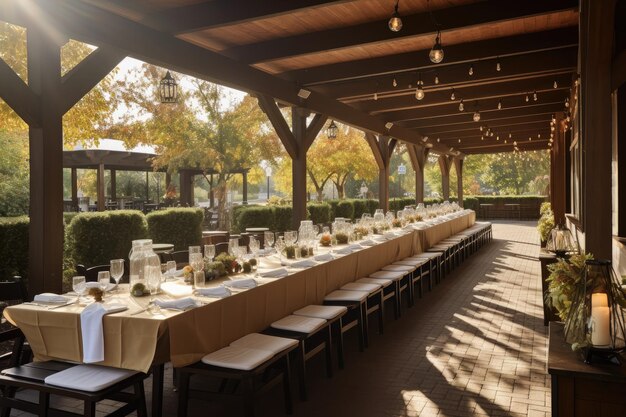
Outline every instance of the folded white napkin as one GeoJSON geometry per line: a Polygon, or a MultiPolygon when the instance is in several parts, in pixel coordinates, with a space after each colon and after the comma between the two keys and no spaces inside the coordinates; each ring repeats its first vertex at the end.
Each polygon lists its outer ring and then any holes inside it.
{"type": "Polygon", "coordinates": [[[342,254],[349,254],[353,252],[353,250],[350,246],[346,246],[346,247],[341,248],[334,251],[335,253],[342,254]]]}
{"type": "Polygon", "coordinates": [[[358,244],[350,244],[348,247],[352,249],[354,251],[360,250],[363,248],[358,244]]]}
{"type": "Polygon", "coordinates": [[[331,253],[324,253],[326,254],[321,254],[314,256],[315,261],[321,262],[325,262],[333,260],[334,258],[331,253]]]}
{"type": "Polygon", "coordinates": [[[218,286],[220,287],[202,288],[196,289],[196,293],[203,296],[215,298],[223,298],[231,295],[231,291],[229,289],[222,286],[218,286]]]}
{"type": "Polygon", "coordinates": [[[240,279],[228,281],[224,281],[224,285],[228,287],[242,289],[246,289],[253,288],[257,286],[257,282],[252,278],[249,278],[245,279],[240,279]]]}
{"type": "Polygon", "coordinates": [[[309,268],[317,265],[317,263],[312,259],[302,259],[304,260],[297,261],[291,264],[290,266],[294,268],[309,268]]]}
{"type": "Polygon", "coordinates": [[[162,308],[181,310],[183,311],[197,307],[198,303],[193,299],[189,297],[173,300],[164,300],[158,299],[154,300],[154,304],[162,308]]]}
{"type": "Polygon", "coordinates": [[[396,237],[396,234],[393,232],[385,232],[383,235],[384,238],[388,240],[396,237]]]}
{"type": "Polygon", "coordinates": [[[166,294],[174,298],[187,297],[191,296],[193,292],[193,288],[189,285],[185,285],[184,283],[180,282],[166,282],[161,284],[161,291],[166,294]]]}
{"type": "Polygon", "coordinates": [[[275,269],[262,272],[261,271],[259,275],[262,277],[269,278],[281,278],[286,276],[289,275],[289,274],[286,268],[277,268],[279,269],[275,269]]]}
{"type": "Polygon", "coordinates": [[[43,293],[41,294],[35,295],[34,299],[32,300],[35,302],[52,303],[59,304],[66,303],[70,301],[71,301],[70,298],[60,295],[52,293],[43,293]]]}
{"type": "MultiPolygon", "coordinates": [[[[91,288],[100,288],[100,283],[96,281],[85,282],[85,287],[88,291],[91,288]]],[[[110,291],[116,287],[116,284],[112,283],[108,283],[106,288],[105,291],[110,291]]]]}
{"type": "Polygon", "coordinates": [[[368,240],[361,241],[360,244],[362,246],[373,246],[377,244],[376,242],[370,239],[366,239],[368,240]]]}
{"type": "Polygon", "coordinates": [[[104,360],[104,340],[102,319],[104,315],[126,310],[128,306],[118,303],[106,304],[95,302],[86,307],[80,314],[83,351],[83,362],[88,363],[100,362],[104,360]]]}

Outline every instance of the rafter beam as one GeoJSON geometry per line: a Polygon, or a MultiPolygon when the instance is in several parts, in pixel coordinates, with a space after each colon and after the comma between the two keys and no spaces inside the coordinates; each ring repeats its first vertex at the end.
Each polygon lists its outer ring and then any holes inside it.
{"type": "MultiPolygon", "coordinates": [[[[436,28],[432,23],[432,16],[426,12],[401,17],[404,23],[402,31],[396,33],[388,30],[384,30],[388,20],[363,23],[356,25],[330,29],[311,33],[306,33],[227,49],[223,54],[248,63],[257,63],[290,57],[340,49],[412,38],[436,33],[436,28]]],[[[577,0],[550,0],[539,2],[513,2],[504,7],[496,0],[487,1],[452,7],[439,14],[439,22],[446,31],[478,26],[484,24],[514,20],[536,15],[556,13],[573,9],[578,6],[577,0]]],[[[445,42],[445,30],[442,35],[445,42]]]]}
{"type": "Polygon", "coordinates": [[[465,43],[445,46],[446,58],[441,64],[433,64],[429,59],[428,50],[414,51],[398,54],[366,59],[350,61],[285,72],[277,75],[283,78],[293,80],[305,85],[310,85],[378,75],[392,75],[399,72],[422,71],[437,68],[444,68],[449,65],[473,62],[477,60],[482,60],[548,50],[578,45],[578,27],[569,27],[560,29],[465,43]]]}
{"type": "Polygon", "coordinates": [[[179,34],[193,32],[223,26],[236,24],[263,18],[274,17],[296,12],[305,9],[310,9],[335,3],[341,3],[346,1],[328,0],[291,0],[269,1],[247,0],[232,0],[223,2],[208,1],[175,8],[170,8],[148,16],[141,22],[165,32],[179,34]]]}
{"type": "MultiPolygon", "coordinates": [[[[485,146],[478,146],[464,147],[460,148],[465,155],[476,154],[508,153],[512,153],[515,147],[511,144],[505,144],[499,145],[495,145],[485,146]]],[[[549,147],[547,142],[533,142],[531,143],[518,144],[518,149],[522,152],[527,151],[548,149],[549,147]]]]}
{"type": "Polygon", "coordinates": [[[414,90],[401,95],[388,98],[381,98],[355,104],[359,109],[365,111],[386,116],[393,112],[408,109],[422,109],[430,107],[446,106],[456,102],[458,107],[460,99],[464,100],[464,105],[473,110],[473,100],[493,99],[497,101],[500,97],[505,101],[508,96],[520,96],[530,95],[530,100],[533,101],[533,91],[537,92],[539,98],[546,94],[562,94],[564,99],[568,95],[573,73],[569,72],[558,76],[551,76],[519,80],[509,82],[503,81],[490,83],[480,86],[461,87],[455,88],[455,101],[450,100],[452,88],[424,88],[425,96],[422,100],[416,100],[414,90]],[[553,84],[556,79],[559,88],[554,89],[553,84]]]}
{"type": "Polygon", "coordinates": [[[36,26],[41,24],[42,18],[49,25],[63,30],[74,39],[99,46],[109,46],[122,51],[127,55],[152,64],[168,68],[202,79],[241,90],[270,96],[289,105],[305,107],[316,113],[326,114],[343,123],[362,130],[382,134],[390,134],[397,138],[410,143],[421,143],[421,136],[417,132],[396,126],[390,131],[385,127],[386,120],[379,117],[375,117],[317,93],[312,93],[306,101],[297,96],[300,87],[294,83],[284,80],[197,46],[77,0],[60,0],[53,2],[41,0],[0,0],[0,20],[9,21],[13,19],[25,22],[26,26],[36,26]]]}
{"type": "Polygon", "coordinates": [[[572,72],[576,70],[578,51],[576,46],[561,49],[487,60],[474,63],[474,76],[468,76],[468,65],[465,63],[443,67],[439,69],[428,69],[424,72],[417,71],[373,77],[361,78],[354,80],[315,85],[311,88],[315,91],[334,97],[345,99],[371,99],[376,92],[378,98],[403,92],[410,84],[413,89],[418,79],[422,80],[426,86],[441,88],[446,86],[450,87],[479,85],[498,80],[515,80],[534,77],[539,77],[548,73],[555,73],[572,72]],[[501,63],[501,71],[496,71],[496,61],[501,63]],[[435,76],[439,79],[439,84],[435,85],[435,76]],[[392,86],[395,78],[397,86],[392,86]]]}
{"type": "Polygon", "coordinates": [[[451,125],[446,125],[429,128],[422,128],[421,130],[424,135],[428,135],[430,136],[438,134],[461,132],[478,129],[481,126],[487,126],[493,129],[500,128],[505,129],[511,127],[545,123],[549,123],[550,119],[550,114],[540,114],[542,115],[525,116],[518,119],[506,119],[490,123],[482,118],[478,123],[473,121],[461,124],[451,125]]]}
{"type": "Polygon", "coordinates": [[[1,57],[0,59],[0,96],[15,112],[25,123],[35,126],[39,125],[40,121],[40,110],[39,97],[29,87],[13,70],[1,57]]]}
{"type": "MultiPolygon", "coordinates": [[[[493,140],[498,135],[502,139],[507,138],[509,133],[523,137],[522,135],[534,132],[537,133],[547,132],[549,136],[549,121],[545,120],[538,123],[514,126],[494,127],[490,127],[494,133],[493,140]]],[[[441,139],[442,141],[450,139],[476,138],[480,139],[483,133],[479,130],[478,123],[472,130],[466,130],[455,132],[444,132],[436,134],[437,139],[441,139]]]]}
{"type": "Polygon", "coordinates": [[[125,58],[125,54],[121,51],[110,47],[100,47],[94,51],[78,64],[64,75],[62,79],[62,113],[66,112],[72,107],[93,88],[125,58]]]}

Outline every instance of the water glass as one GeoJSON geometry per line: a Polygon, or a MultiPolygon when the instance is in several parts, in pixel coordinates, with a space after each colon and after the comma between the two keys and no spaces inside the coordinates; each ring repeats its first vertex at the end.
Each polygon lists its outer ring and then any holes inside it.
{"type": "Polygon", "coordinates": [[[205,286],[205,275],[203,271],[195,271],[194,274],[194,287],[195,289],[202,288],[205,286]]]}
{"type": "Polygon", "coordinates": [[[73,291],[77,294],[77,298],[76,302],[79,303],[80,297],[81,296],[82,296],[85,291],[86,287],[86,281],[85,276],[74,276],[72,280],[72,287],[73,291]]]}
{"type": "Polygon", "coordinates": [[[169,261],[165,264],[168,266],[166,266],[168,274],[173,275],[174,275],[177,269],[176,261],[169,261]]]}
{"type": "Polygon", "coordinates": [[[201,253],[190,253],[189,258],[189,263],[191,267],[192,267],[194,271],[199,271],[203,270],[204,266],[204,261],[201,253]]]}
{"type": "Polygon", "coordinates": [[[212,262],[215,256],[215,245],[211,244],[207,244],[209,245],[204,245],[204,251],[205,257],[210,261],[208,262],[212,262]]]}
{"type": "Polygon", "coordinates": [[[111,277],[115,280],[116,285],[119,285],[119,283],[124,272],[124,259],[116,259],[110,261],[110,273],[111,277]]]}
{"type": "Polygon", "coordinates": [[[150,265],[145,267],[146,282],[151,295],[153,295],[157,293],[159,289],[161,281],[161,275],[160,266],[161,265],[157,266],[150,265]]]}
{"type": "Polygon", "coordinates": [[[275,236],[274,232],[270,231],[265,231],[264,234],[264,247],[267,248],[272,247],[274,244],[275,240],[275,236]]]}
{"type": "Polygon", "coordinates": [[[201,246],[189,246],[189,253],[190,255],[194,253],[201,253],[201,246]]]}
{"type": "Polygon", "coordinates": [[[105,292],[110,283],[110,275],[109,271],[101,271],[99,272],[98,273],[98,281],[100,289],[104,292],[105,292]]]}

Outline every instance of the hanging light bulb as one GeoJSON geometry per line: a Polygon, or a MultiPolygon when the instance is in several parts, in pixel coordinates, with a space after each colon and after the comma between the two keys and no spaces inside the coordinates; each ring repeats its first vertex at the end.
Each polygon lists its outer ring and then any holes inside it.
{"type": "Polygon", "coordinates": [[[498,142],[500,138],[499,139],[499,135],[498,136],[497,134],[496,139],[498,142]]]}
{"type": "Polygon", "coordinates": [[[481,135],[481,141],[484,141],[484,136],[481,135]]]}
{"type": "Polygon", "coordinates": [[[498,58],[496,65],[496,71],[499,72],[501,71],[501,65],[499,60],[498,58]]]}
{"type": "Polygon", "coordinates": [[[479,128],[481,132],[483,131],[483,127],[482,124],[479,128]]]}
{"type": "Polygon", "coordinates": [[[378,96],[376,92],[374,93],[374,97],[373,97],[376,102],[378,100],[378,96]]]}
{"type": "Polygon", "coordinates": [[[451,100],[455,100],[455,91],[453,87],[451,94],[450,99],[451,100]]]}
{"type": "Polygon", "coordinates": [[[437,138],[437,142],[439,143],[440,142],[440,138],[437,138]]]}
{"type": "Polygon", "coordinates": [[[558,84],[556,80],[554,80],[553,87],[553,88],[557,89],[555,88],[558,88],[558,84]]]}
{"type": "Polygon", "coordinates": [[[395,87],[397,87],[397,81],[395,77],[394,77],[392,82],[392,86],[395,87]]]}
{"type": "Polygon", "coordinates": [[[517,147],[517,143],[515,140],[513,143],[515,147],[517,147]]]}
{"type": "Polygon", "coordinates": [[[402,28],[402,21],[399,14],[398,10],[399,0],[397,0],[395,6],[394,11],[391,18],[389,19],[388,24],[389,29],[394,32],[399,32],[402,28]]]}
{"type": "Polygon", "coordinates": [[[415,92],[415,96],[417,100],[421,100],[424,98],[425,94],[421,84],[418,84],[418,85],[415,92]]]}
{"type": "Polygon", "coordinates": [[[502,104],[500,99],[498,102],[497,108],[498,108],[499,111],[502,107],[502,104]]]}
{"type": "Polygon", "coordinates": [[[569,97],[567,97],[565,101],[565,107],[569,107],[569,97]]]}
{"type": "Polygon", "coordinates": [[[529,102],[529,96],[527,93],[525,97],[525,102],[529,102]]]}
{"type": "Polygon", "coordinates": [[[459,111],[462,111],[460,112],[464,111],[464,105],[463,100],[462,98],[459,104],[459,111]]]}
{"type": "Polygon", "coordinates": [[[435,75],[434,82],[435,84],[439,84],[440,81],[438,75],[435,75]]]}
{"type": "Polygon", "coordinates": [[[442,62],[444,58],[444,52],[441,43],[441,35],[439,29],[436,36],[435,43],[429,53],[429,57],[431,61],[432,62],[437,64],[438,63],[442,62]]]}
{"type": "Polygon", "coordinates": [[[536,101],[538,100],[538,97],[536,91],[534,91],[533,94],[533,100],[536,101]]]}
{"type": "Polygon", "coordinates": [[[473,64],[471,64],[468,71],[468,73],[471,77],[474,73],[474,71],[473,64]]]}
{"type": "Polygon", "coordinates": [[[532,137],[529,136],[528,140],[531,141],[532,141],[532,137]]]}
{"type": "Polygon", "coordinates": [[[509,139],[512,138],[512,134],[510,132],[509,135],[509,139]]]}
{"type": "Polygon", "coordinates": [[[461,139],[459,137],[458,142],[459,143],[461,143],[461,139]]]}
{"type": "Polygon", "coordinates": [[[504,142],[506,144],[509,142],[505,139],[504,142]]]}
{"type": "Polygon", "coordinates": [[[551,122],[553,123],[557,122],[556,121],[555,115],[553,114],[552,113],[551,122]]]}
{"type": "Polygon", "coordinates": [[[538,140],[539,139],[541,138],[541,134],[539,132],[537,135],[538,140]]]}
{"type": "Polygon", "coordinates": [[[570,122],[571,120],[571,113],[570,115],[569,111],[566,117],[567,122],[570,122]]]}
{"type": "Polygon", "coordinates": [[[479,111],[475,111],[473,115],[473,119],[475,123],[476,122],[480,121],[481,116],[480,115],[479,111]]]}

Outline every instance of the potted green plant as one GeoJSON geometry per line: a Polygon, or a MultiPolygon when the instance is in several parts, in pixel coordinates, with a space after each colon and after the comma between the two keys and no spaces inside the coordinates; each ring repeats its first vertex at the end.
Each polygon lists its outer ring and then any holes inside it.
{"type": "Polygon", "coordinates": [[[555,226],[555,221],[553,212],[550,210],[545,210],[538,222],[537,227],[538,233],[539,231],[541,247],[545,247],[548,239],[552,230],[555,226]]]}

